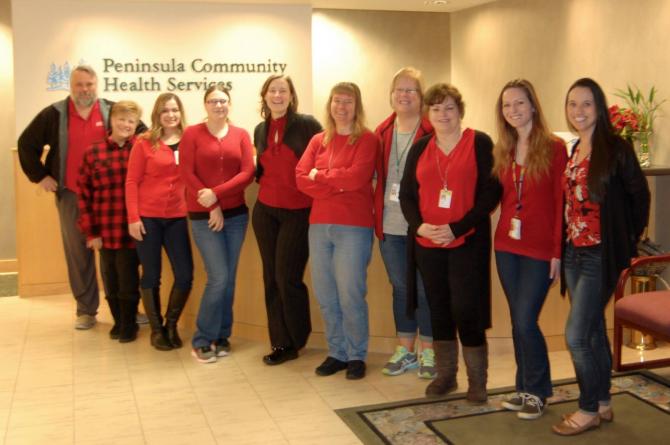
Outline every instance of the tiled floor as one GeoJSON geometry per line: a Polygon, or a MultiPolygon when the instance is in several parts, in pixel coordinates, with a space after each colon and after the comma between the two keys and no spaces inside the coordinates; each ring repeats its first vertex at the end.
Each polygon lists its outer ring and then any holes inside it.
{"type": "MultiPolygon", "coordinates": [[[[73,326],[73,300],[70,296],[22,299],[9,297],[0,300],[0,445],[29,444],[161,444],[359,444],[358,440],[333,412],[336,408],[421,397],[426,383],[412,374],[395,377],[384,377],[380,371],[388,355],[370,354],[368,376],[360,381],[347,381],[342,373],[326,378],[314,376],[313,369],[324,359],[325,351],[309,349],[297,360],[275,367],[264,366],[259,359],[268,351],[265,344],[232,338],[233,353],[214,364],[202,365],[192,360],[188,346],[177,351],[159,352],[148,346],[148,327],[141,328],[139,341],[123,345],[108,339],[109,313],[102,307],[98,325],[90,331],[74,331],[73,326]]],[[[508,386],[513,382],[514,362],[511,355],[491,356],[489,388],[508,386]]],[[[551,353],[553,379],[560,379],[574,376],[567,352],[551,353]]],[[[466,388],[465,375],[461,370],[458,385],[466,388]]]]}

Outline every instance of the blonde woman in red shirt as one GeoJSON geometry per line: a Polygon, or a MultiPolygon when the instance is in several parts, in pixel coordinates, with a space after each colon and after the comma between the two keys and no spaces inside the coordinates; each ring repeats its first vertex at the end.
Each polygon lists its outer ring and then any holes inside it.
{"type": "Polygon", "coordinates": [[[552,394],[549,360],[545,340],[538,324],[538,318],[550,286],[560,276],[561,241],[563,196],[562,181],[567,155],[565,144],[548,130],[535,90],[528,80],[518,79],[506,83],[499,96],[496,107],[498,139],[494,148],[494,174],[502,184],[501,211],[494,242],[498,274],[509,304],[517,369],[516,376],[516,394],[501,403],[503,407],[517,412],[519,418],[529,420],[538,418],[543,414],[547,400],[552,394]]]}
{"type": "Polygon", "coordinates": [[[312,282],[325,324],[329,355],[316,370],[316,375],[327,376],[345,369],[347,379],[359,379],[365,377],[368,340],[368,308],[365,299],[367,291],[367,268],[370,260],[374,226],[372,181],[377,155],[380,149],[377,137],[365,127],[361,94],[357,84],[342,81],[332,88],[327,104],[326,130],[313,137],[296,168],[297,188],[313,198],[308,238],[311,261],[312,282]]]}
{"type": "Polygon", "coordinates": [[[181,172],[186,184],[186,202],[194,239],[202,257],[207,273],[207,281],[201,301],[192,343],[192,356],[201,363],[210,363],[228,354],[230,350],[229,338],[231,334],[233,319],[233,300],[238,261],[248,222],[248,209],[245,202],[244,191],[254,178],[253,149],[249,135],[245,130],[229,123],[230,92],[225,88],[216,84],[206,91],[204,101],[208,119],[204,122],[187,128],[181,142],[181,172]]]}
{"type": "MultiPolygon", "coordinates": [[[[413,271],[416,263],[422,276],[430,309],[437,373],[437,377],[426,387],[426,396],[436,396],[445,394],[457,388],[458,340],[462,344],[468,379],[467,400],[477,404],[487,400],[486,385],[487,381],[488,355],[485,331],[491,324],[490,283],[490,214],[497,205],[500,195],[499,183],[491,176],[492,162],[492,141],[486,134],[461,126],[465,108],[460,92],[453,86],[446,84],[435,84],[424,94],[424,102],[434,133],[419,140],[410,150],[400,188],[400,204],[414,240],[410,245],[409,271],[413,271]]],[[[417,292],[412,285],[409,292],[417,292]]]]}
{"type": "Polygon", "coordinates": [[[126,180],[126,205],[128,212],[128,226],[130,235],[136,240],[136,246],[142,268],[142,276],[140,286],[143,303],[151,328],[151,346],[164,351],[182,347],[182,341],[177,331],[177,323],[191,291],[193,275],[193,263],[186,216],[185,187],[179,169],[179,145],[185,126],[185,117],[182,103],[178,96],[172,93],[163,93],[156,99],[151,118],[151,128],[137,140],[130,155],[126,180]],[[162,253],[164,247],[175,279],[169,296],[164,325],[161,311],[160,292],[162,253]]]}

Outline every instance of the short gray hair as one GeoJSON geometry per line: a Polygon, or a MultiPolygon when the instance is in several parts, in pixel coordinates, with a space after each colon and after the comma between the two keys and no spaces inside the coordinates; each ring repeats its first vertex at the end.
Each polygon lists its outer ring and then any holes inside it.
{"type": "Polygon", "coordinates": [[[76,72],[84,72],[92,76],[93,77],[97,78],[97,74],[95,70],[90,66],[88,65],[78,65],[73,70],[72,69],[71,76],[76,72]]]}

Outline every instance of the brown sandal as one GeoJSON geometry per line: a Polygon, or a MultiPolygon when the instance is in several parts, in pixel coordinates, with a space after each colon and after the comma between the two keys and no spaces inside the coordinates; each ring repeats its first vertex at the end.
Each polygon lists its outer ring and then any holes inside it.
{"type": "Polygon", "coordinates": [[[554,433],[565,436],[577,435],[590,429],[598,427],[600,424],[600,416],[596,415],[589,421],[581,425],[573,420],[574,412],[573,414],[563,415],[562,422],[552,427],[554,433]]]}

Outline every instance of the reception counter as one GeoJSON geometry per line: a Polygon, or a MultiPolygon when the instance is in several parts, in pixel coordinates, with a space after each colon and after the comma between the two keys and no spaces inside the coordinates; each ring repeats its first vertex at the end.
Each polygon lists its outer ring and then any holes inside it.
{"type": "MultiPolygon", "coordinates": [[[[60,236],[58,219],[53,194],[44,192],[35,184],[29,182],[21,171],[16,150],[14,151],[17,235],[17,255],[19,270],[19,296],[24,297],[69,293],[66,269],[60,236]]],[[[233,335],[264,341],[268,339],[262,280],[262,266],[253,232],[250,225],[242,250],[238,274],[234,310],[235,321],[233,335]]],[[[368,297],[370,325],[370,351],[391,352],[395,344],[395,333],[391,302],[391,290],[376,242],[368,274],[368,297]]],[[[558,286],[553,286],[541,314],[540,322],[550,350],[565,349],[563,334],[569,307],[568,301],[559,295],[558,286]]],[[[496,350],[512,351],[511,328],[507,304],[493,265],[492,283],[493,295],[493,327],[488,332],[490,347],[496,350]]],[[[205,280],[204,266],[194,245],[195,276],[193,292],[184,313],[183,324],[188,328],[193,326],[205,280]]],[[[650,177],[650,187],[657,203],[668,202],[670,167],[659,167],[646,170],[650,177]]],[[[667,227],[668,210],[660,205],[653,205],[649,231],[653,238],[666,245],[670,245],[667,230],[656,235],[655,227],[667,227]]],[[[308,346],[325,347],[323,324],[316,301],[312,296],[311,303],[313,333],[308,346]]],[[[161,293],[165,299],[173,280],[165,257],[161,293]]],[[[247,204],[252,208],[257,195],[257,184],[252,184],[246,191],[247,204]]],[[[497,221],[497,212],[493,217],[493,228],[497,221]]],[[[310,284],[308,267],[305,280],[310,284]]]]}

